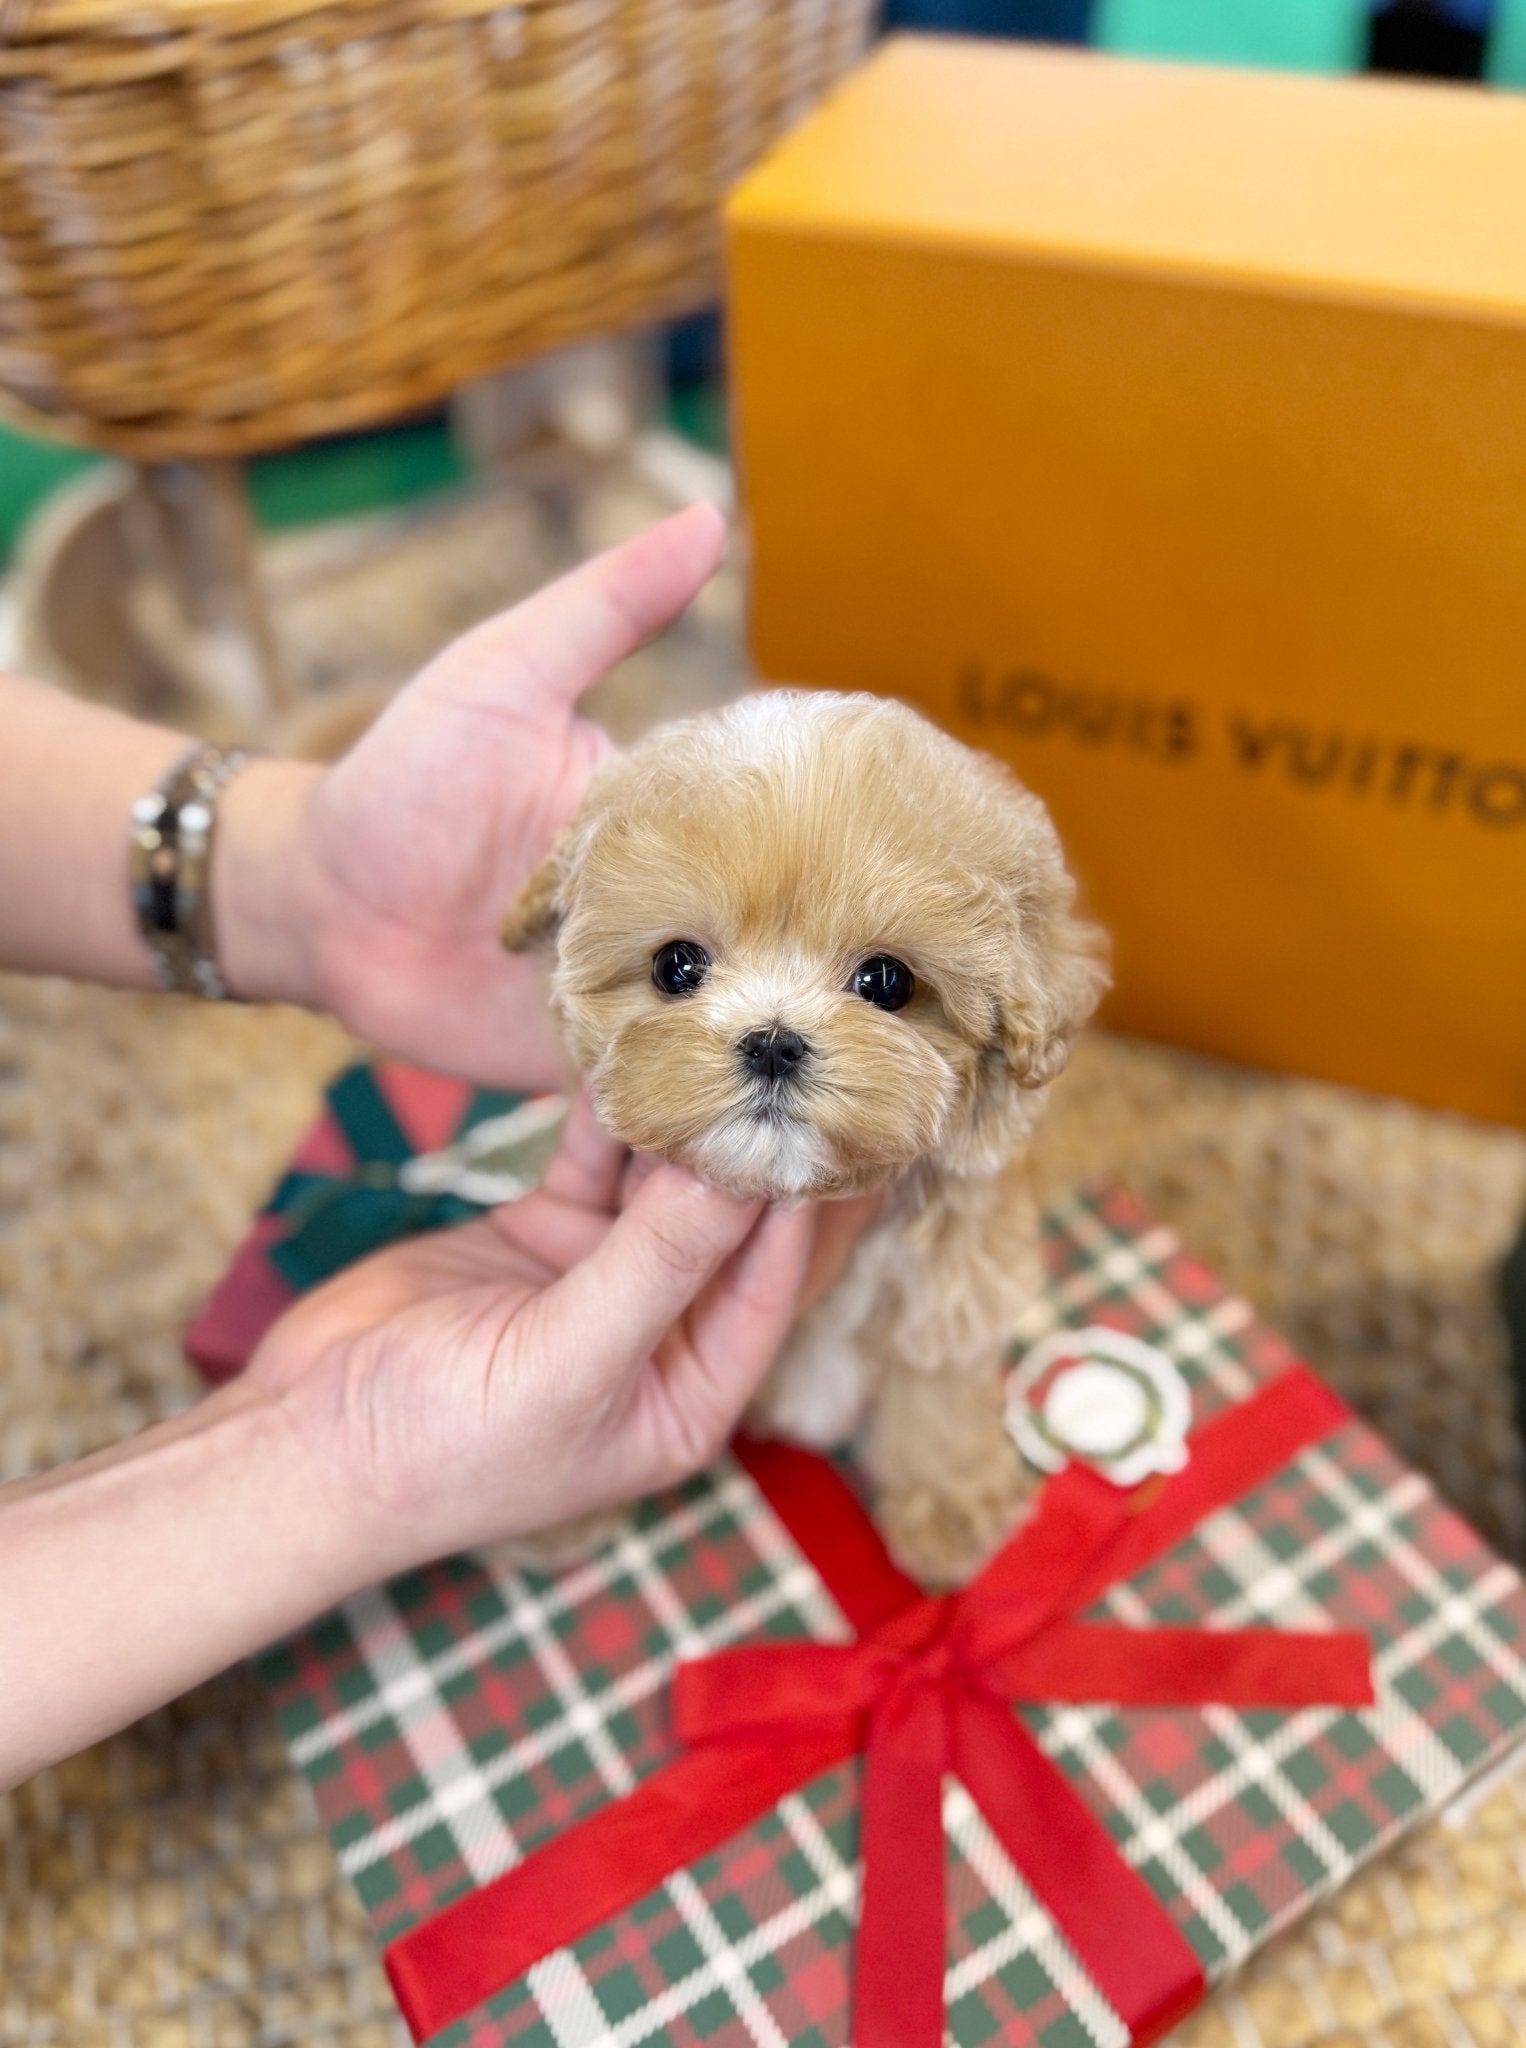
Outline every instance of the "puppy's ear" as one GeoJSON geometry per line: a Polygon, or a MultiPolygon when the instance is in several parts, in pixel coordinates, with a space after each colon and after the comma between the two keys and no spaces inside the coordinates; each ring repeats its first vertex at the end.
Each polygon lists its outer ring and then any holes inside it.
{"type": "Polygon", "coordinates": [[[551,945],[560,922],[563,907],[561,898],[567,874],[567,837],[565,833],[553,847],[552,851],[528,877],[503,920],[500,936],[504,948],[511,953],[525,953],[551,945]]]}
{"type": "Polygon", "coordinates": [[[1041,802],[1024,792],[1015,808],[1022,857],[1020,878],[1009,899],[1013,926],[1007,972],[999,1001],[1002,1048],[1010,1075],[1021,1089],[1038,1089],[1055,1079],[1067,1063],[1072,1042],[1110,984],[1107,935],[1074,914],[1075,885],[1066,868],[1056,832],[1041,802]]]}
{"type": "Polygon", "coordinates": [[[1020,1088],[1037,1089],[1053,1081],[1066,1066],[1073,1040],[1096,1007],[1109,982],[1106,936],[1099,929],[1075,918],[1067,908],[1052,916],[1024,950],[1028,957],[1002,1003],[1002,1041],[1009,1071],[1020,1088]]]}

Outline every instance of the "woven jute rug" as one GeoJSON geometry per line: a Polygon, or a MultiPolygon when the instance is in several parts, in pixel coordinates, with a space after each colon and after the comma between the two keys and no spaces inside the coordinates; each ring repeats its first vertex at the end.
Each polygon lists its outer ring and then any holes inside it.
{"type": "MultiPolygon", "coordinates": [[[[1526,1551],[1526,1499],[1492,1273],[1526,1201],[1526,1139],[1298,1080],[1277,1080],[1095,1033],[1078,1053],[1040,1141],[1039,1176],[1051,1195],[1096,1172],[1122,1179],[1242,1290],[1505,1551],[1526,1551]]],[[[178,1336],[312,1115],[319,1086],[355,1049],[325,1020],[13,981],[0,983],[0,1478],[14,1477],[116,1439],[195,1398],[178,1336]]],[[[5,2048],[278,2048],[288,2043],[374,2048],[403,2041],[365,1924],[249,1675],[236,1671],[0,1801],[0,2043],[5,2048]]],[[[1178,2033],[1185,2048],[1453,2048],[1526,2042],[1526,1777],[1499,1785],[1454,1825],[1427,1828],[1289,1936],[1178,2033]]],[[[662,509],[632,477],[614,476],[571,512],[498,486],[396,522],[280,544],[269,564],[287,654],[339,728],[350,684],[394,684],[453,631],[662,509]]],[[[738,583],[722,577],[684,628],[603,687],[600,710],[625,735],[657,714],[729,694],[741,680],[738,583]]]]}

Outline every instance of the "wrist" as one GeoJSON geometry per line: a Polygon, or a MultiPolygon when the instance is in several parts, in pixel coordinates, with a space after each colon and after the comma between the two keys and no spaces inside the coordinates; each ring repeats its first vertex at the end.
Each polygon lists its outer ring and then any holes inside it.
{"type": "MultiPolygon", "coordinates": [[[[325,1503],[327,1545],[334,1573],[346,1583],[333,1599],[416,1568],[460,1544],[435,1538],[430,1510],[439,1504],[424,1498],[408,1498],[377,1469],[374,1419],[365,1414],[364,1375],[325,1368],[334,1361],[310,1357],[306,1338],[292,1359],[268,1359],[262,1346],[250,1368],[257,1373],[265,1366],[272,1367],[271,1406],[293,1445],[314,1496],[325,1503]]],[[[279,1334],[265,1341],[279,1346],[279,1334]]],[[[291,1320],[301,1321],[300,1307],[291,1320]]]]}
{"type": "Polygon", "coordinates": [[[256,759],[241,770],[221,795],[211,861],[211,915],[215,959],[232,993],[240,999],[321,1007],[318,962],[323,917],[322,890],[311,859],[306,822],[310,799],[322,770],[308,764],[276,759],[256,759]]]}

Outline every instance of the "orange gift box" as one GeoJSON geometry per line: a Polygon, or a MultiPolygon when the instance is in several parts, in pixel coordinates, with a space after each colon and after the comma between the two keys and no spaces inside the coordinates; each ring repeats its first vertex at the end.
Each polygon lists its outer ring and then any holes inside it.
{"type": "Polygon", "coordinates": [[[1014,45],[903,38],[889,43],[746,181],[730,206],[731,334],[739,456],[754,556],[753,647],[765,677],[897,694],[1006,759],[1052,806],[1093,908],[1115,933],[1117,985],[1105,1015],[1119,1029],[1526,1124],[1526,99],[1437,85],[1232,72],[1014,45]]]}

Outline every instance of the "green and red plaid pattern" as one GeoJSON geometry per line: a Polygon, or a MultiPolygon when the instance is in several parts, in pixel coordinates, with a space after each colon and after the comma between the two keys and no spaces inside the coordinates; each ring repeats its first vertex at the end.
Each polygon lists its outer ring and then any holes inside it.
{"type": "MultiPolygon", "coordinates": [[[[1217,1980],[1526,1732],[1526,1587],[1373,1433],[1353,1422],[1100,1602],[1096,1614],[1129,1624],[1359,1628],[1372,1639],[1379,1704],[1363,1712],[1022,1708],[1044,1749],[1076,1782],[1217,1980]]],[[[676,1661],[766,1635],[844,1639],[846,1623],[749,1479],[731,1459],[679,1492],[641,1507],[600,1557],[550,1578],[459,1558],[362,1596],[263,1660],[287,1738],[384,1942],[634,1785],[674,1753],[666,1707],[676,1661]]],[[[857,1767],[840,1767],[784,1800],[774,1812],[438,2037],[458,2048],[636,2048],[639,2043],[838,2048],[848,2041],[849,1943],[856,1905],[857,1767]]],[[[1049,1287],[1016,1334],[1023,1347],[1066,1325],[1108,1322],[1162,1348],[1189,1379],[1199,1422],[1292,1361],[1290,1352],[1125,1194],[1106,1189],[1081,1195],[1047,1220],[1049,1287]]],[[[957,1783],[949,1781],[948,2026],[956,2045],[1123,2048],[1125,2035],[957,1783]]]]}

